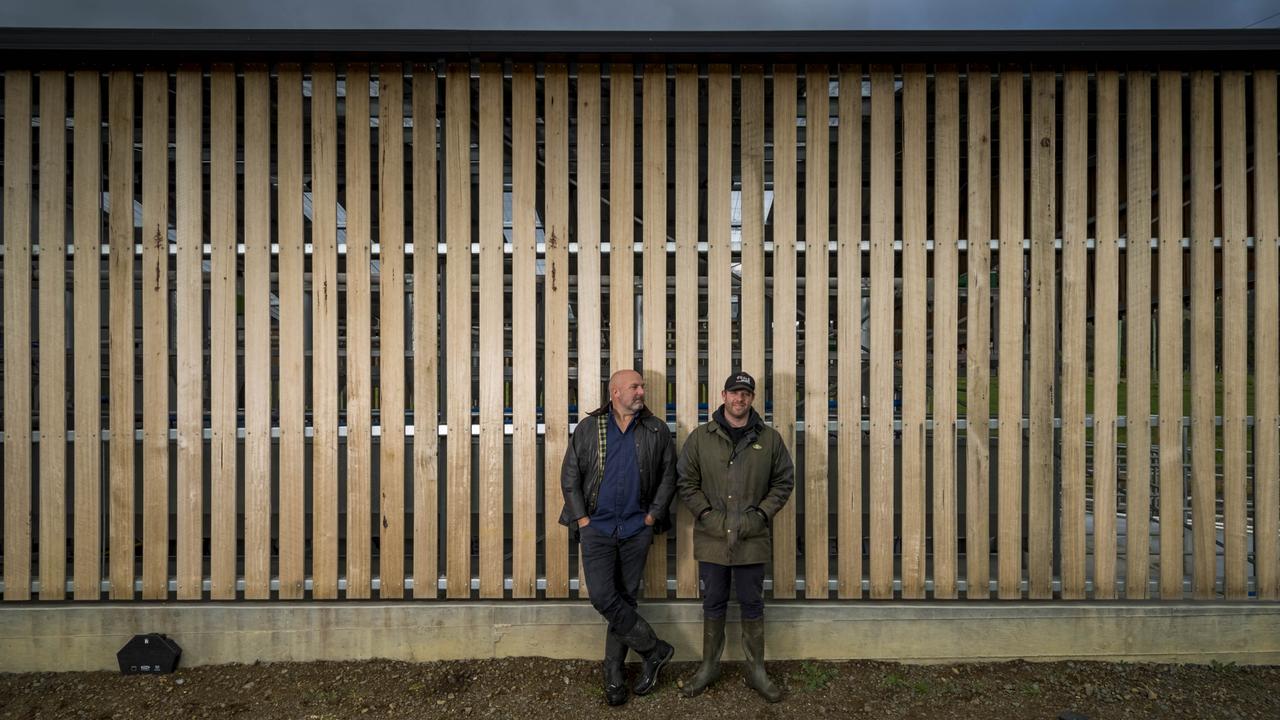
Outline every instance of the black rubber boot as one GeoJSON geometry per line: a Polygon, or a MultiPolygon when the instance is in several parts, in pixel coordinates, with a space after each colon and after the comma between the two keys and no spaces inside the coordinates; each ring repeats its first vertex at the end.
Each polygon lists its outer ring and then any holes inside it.
{"type": "Polygon", "coordinates": [[[624,704],[628,700],[629,690],[625,683],[624,663],[628,649],[621,639],[611,630],[607,630],[605,653],[603,664],[604,691],[607,702],[610,706],[616,706],[624,704]]]}
{"type": "Polygon", "coordinates": [[[630,632],[622,637],[622,641],[633,650],[640,654],[643,660],[640,676],[631,690],[637,695],[646,695],[657,685],[661,668],[674,656],[674,650],[671,645],[659,639],[644,618],[637,618],[637,622],[630,632]]]}
{"type": "Polygon", "coordinates": [[[742,621],[742,637],[744,654],[746,659],[746,668],[745,679],[747,684],[770,703],[775,703],[782,699],[782,692],[769,677],[764,667],[764,628],[762,619],[742,621]]]}
{"type": "Polygon", "coordinates": [[[711,619],[704,618],[704,622],[702,639],[703,643],[702,650],[703,654],[702,663],[693,677],[681,685],[681,692],[686,697],[695,697],[720,678],[720,660],[725,642],[725,618],[711,619]]]}

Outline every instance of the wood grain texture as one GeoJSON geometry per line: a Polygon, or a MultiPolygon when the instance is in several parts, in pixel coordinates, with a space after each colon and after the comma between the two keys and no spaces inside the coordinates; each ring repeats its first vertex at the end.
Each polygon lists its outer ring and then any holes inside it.
{"type": "Polygon", "coordinates": [[[830,382],[828,364],[830,326],[829,313],[829,207],[830,199],[829,68],[825,65],[809,65],[805,67],[806,85],[806,115],[805,138],[807,154],[805,166],[805,300],[804,393],[806,437],[804,467],[805,502],[805,598],[827,598],[829,593],[828,472],[828,431],[830,382]]]}
{"type": "Polygon", "coordinates": [[[101,76],[96,71],[76,71],[74,82],[73,223],[74,245],[73,268],[74,430],[73,599],[78,600],[100,599],[102,570],[101,503],[102,444],[101,439],[101,294],[100,289],[102,225],[101,130],[101,76]]]}
{"type": "MultiPolygon", "coordinates": [[[[303,228],[303,118],[302,75],[298,65],[287,64],[277,67],[277,149],[278,197],[277,214],[279,326],[279,373],[282,378],[304,378],[304,329],[305,307],[303,228]]],[[[305,587],[305,452],[306,385],[301,382],[281,382],[279,389],[279,523],[278,598],[283,599],[302,599],[305,587]]]]}
{"type": "Polygon", "coordinates": [[[379,421],[381,427],[377,533],[379,540],[379,598],[404,598],[405,498],[405,362],[404,144],[404,67],[398,63],[386,63],[379,67],[378,136],[378,201],[379,279],[378,390],[380,398],[379,421]]]}
{"type": "Polygon", "coordinates": [[[46,549],[39,554],[40,600],[61,600],[66,596],[67,494],[67,429],[68,389],[66,381],[67,329],[66,287],[67,259],[66,155],[67,151],[66,106],[67,73],[59,69],[40,72],[39,193],[39,325],[38,341],[39,363],[39,429],[41,436],[39,451],[39,547],[46,549]]]}
{"type": "Polygon", "coordinates": [[[894,417],[893,401],[894,375],[893,315],[894,311],[895,132],[894,74],[891,66],[873,65],[871,69],[870,200],[870,371],[869,375],[870,449],[869,467],[870,539],[870,595],[872,599],[892,599],[894,590],[894,455],[893,451],[894,417]]]}
{"type": "Polygon", "coordinates": [[[1126,406],[1127,410],[1126,485],[1127,504],[1126,595],[1128,599],[1145,599],[1148,594],[1150,543],[1151,436],[1150,427],[1151,391],[1151,197],[1151,78],[1148,72],[1131,71],[1127,73],[1127,171],[1126,320],[1126,406]]]}
{"type": "Polygon", "coordinates": [[[412,165],[413,208],[412,221],[415,252],[413,267],[413,418],[414,422],[413,461],[413,598],[418,599],[437,598],[439,591],[439,400],[439,349],[438,254],[433,250],[437,247],[439,215],[437,172],[438,165],[437,102],[438,75],[434,65],[418,64],[413,67],[412,94],[413,132],[412,165]]]}
{"type": "Polygon", "coordinates": [[[134,500],[135,496],[134,382],[134,285],[135,265],[133,223],[134,181],[134,73],[117,69],[109,74],[108,124],[108,189],[111,200],[108,230],[110,247],[108,278],[109,288],[108,355],[109,359],[108,410],[110,437],[108,448],[108,519],[110,596],[114,601],[134,598],[135,556],[134,500]]]}
{"type": "Polygon", "coordinates": [[[926,466],[925,419],[926,415],[928,262],[926,253],[927,215],[927,80],[923,65],[906,65],[903,69],[902,114],[902,198],[901,403],[901,586],[903,599],[922,599],[925,594],[926,548],[925,506],[926,466]]]}
{"type": "Polygon", "coordinates": [[[1023,459],[1022,445],[1024,334],[1023,302],[1025,294],[1023,241],[1025,237],[1023,157],[1024,127],[1024,74],[1020,68],[1012,67],[1001,70],[999,92],[999,265],[998,416],[998,594],[1001,599],[1021,598],[1022,562],[1022,483],[1023,459]]]}
{"type": "Polygon", "coordinates": [[[236,599],[237,553],[237,420],[238,398],[237,375],[237,274],[237,170],[235,160],[238,154],[236,70],[230,65],[214,65],[210,82],[210,141],[211,155],[209,203],[211,257],[210,264],[210,410],[212,430],[210,448],[210,538],[211,598],[217,600],[236,599]]]}
{"type": "MultiPolygon", "coordinates": [[[[519,63],[514,66],[512,82],[512,348],[513,358],[536,358],[536,263],[537,259],[535,218],[536,184],[536,83],[533,65],[519,63]]],[[[537,368],[535,362],[512,362],[513,423],[512,509],[513,513],[513,598],[536,597],[537,563],[537,368]]]]}
{"type": "MultiPolygon", "coordinates": [[[[578,390],[577,395],[579,420],[602,405],[602,361],[601,306],[602,300],[601,220],[601,66],[593,64],[579,64],[576,89],[577,103],[577,138],[576,159],[578,271],[576,275],[577,297],[575,308],[577,315],[578,390]]],[[[578,594],[579,598],[590,596],[579,553],[578,594]]]]}
{"type": "Polygon", "coordinates": [[[1195,599],[1214,599],[1217,593],[1215,506],[1216,493],[1215,360],[1215,263],[1214,236],[1215,174],[1214,109],[1215,77],[1211,71],[1197,70],[1190,74],[1190,233],[1190,292],[1191,407],[1192,499],[1192,545],[1193,553],[1192,594],[1195,599]]]}
{"type": "Polygon", "coordinates": [[[1223,452],[1223,509],[1225,552],[1225,595],[1227,599],[1245,599],[1248,595],[1247,538],[1247,447],[1246,443],[1247,387],[1247,352],[1241,351],[1248,346],[1248,261],[1246,245],[1247,225],[1247,169],[1245,84],[1243,71],[1222,72],[1220,93],[1221,171],[1222,274],[1224,287],[1222,294],[1223,452]]]}
{"type": "Polygon", "coordinates": [[[270,205],[271,113],[270,79],[265,66],[249,66],[244,72],[244,238],[245,436],[244,481],[245,599],[270,599],[271,561],[272,471],[271,454],[272,398],[270,305],[271,297],[271,209],[270,205]]]}
{"type": "Polygon", "coordinates": [[[470,598],[471,560],[471,483],[472,413],[471,338],[472,334],[471,189],[470,151],[471,137],[471,85],[469,65],[451,62],[446,68],[445,85],[444,157],[446,258],[445,281],[445,349],[447,380],[447,507],[446,558],[447,596],[452,599],[470,598]]]}
{"type": "MultiPolygon", "coordinates": [[[[142,257],[141,261],[143,438],[142,445],[143,544],[142,595],[143,599],[162,600],[168,597],[169,435],[169,241],[169,168],[168,164],[169,102],[168,73],[150,69],[143,74],[142,121],[142,257]]],[[[265,470],[259,477],[270,478],[265,470]]],[[[261,545],[269,549],[269,541],[261,545]]]]}
{"type": "MultiPolygon", "coordinates": [[[[740,67],[741,110],[739,116],[742,216],[740,297],[765,297],[764,209],[765,101],[763,69],[760,65],[748,64],[740,67]]],[[[753,407],[763,418],[770,380],[765,371],[765,309],[762,303],[748,303],[741,309],[740,338],[741,366],[758,380],[753,407]]]]}
{"type": "Polygon", "coordinates": [[[959,273],[958,260],[960,111],[959,104],[959,77],[954,66],[939,66],[935,72],[934,197],[933,377],[933,487],[932,500],[933,522],[933,597],[943,599],[957,598],[956,417],[957,413],[958,333],[958,299],[959,273]]]}
{"type": "MultiPolygon", "coordinates": [[[[4,560],[5,602],[30,600],[31,576],[32,407],[31,268],[32,77],[29,71],[6,71],[5,76],[4,119],[4,265],[3,269],[5,394],[4,403],[4,560]]],[[[132,592],[131,566],[127,571],[132,592]]],[[[114,581],[125,576],[113,574],[113,591],[114,581]]]]}
{"type": "Polygon", "coordinates": [[[1094,311],[1094,453],[1093,457],[1094,525],[1094,598],[1113,600],[1116,596],[1117,529],[1116,525],[1117,477],[1116,442],[1117,387],[1119,376],[1119,329],[1117,313],[1119,275],[1118,240],[1118,152],[1119,77],[1115,71],[1098,72],[1096,83],[1096,178],[1094,311]]]}
{"type": "Polygon", "coordinates": [[[1277,455],[1280,449],[1277,427],[1280,423],[1280,380],[1274,360],[1280,353],[1277,319],[1280,314],[1280,278],[1277,274],[1277,237],[1280,232],[1277,210],[1277,175],[1276,70],[1268,68],[1253,71],[1254,194],[1253,200],[1256,265],[1256,304],[1255,351],[1256,395],[1254,435],[1255,581],[1258,598],[1272,600],[1280,597],[1279,566],[1280,546],[1277,525],[1280,520],[1280,471],[1277,455]]]}
{"type": "Polygon", "coordinates": [[[1053,548],[1055,531],[1054,504],[1054,459],[1056,452],[1054,436],[1057,322],[1055,227],[1056,223],[1056,128],[1057,94],[1055,72],[1039,70],[1032,73],[1030,212],[1031,263],[1030,270],[1029,444],[1027,462],[1029,466],[1027,531],[1028,539],[1027,575],[1030,599],[1053,599],[1053,548]]]}
{"type": "MultiPolygon", "coordinates": [[[[796,241],[797,219],[797,84],[795,66],[775,65],[773,69],[773,128],[774,132],[773,181],[774,194],[773,221],[774,260],[773,269],[773,371],[769,383],[773,400],[773,425],[794,457],[796,453],[797,284],[797,254],[796,241]]],[[[773,593],[775,598],[790,599],[796,596],[796,498],[775,515],[772,522],[773,550],[773,593]]]]}
{"type": "Polygon", "coordinates": [[[990,598],[990,446],[989,439],[990,399],[991,291],[990,283],[991,191],[991,74],[986,66],[971,66],[967,73],[967,196],[966,200],[968,285],[966,299],[966,515],[966,599],[986,599],[990,598]]]}
{"type": "Polygon", "coordinates": [[[504,364],[504,311],[503,160],[504,153],[503,122],[503,86],[502,67],[495,63],[483,63],[480,69],[479,103],[486,111],[479,113],[479,343],[480,427],[479,448],[479,574],[481,598],[501,598],[503,594],[504,526],[503,508],[504,436],[503,418],[504,364]]]}
{"type": "Polygon", "coordinates": [[[1159,178],[1158,215],[1159,249],[1159,302],[1158,337],[1160,482],[1160,599],[1165,600],[1182,599],[1185,572],[1183,559],[1184,539],[1184,456],[1182,419],[1185,413],[1183,389],[1184,377],[1183,326],[1184,320],[1183,239],[1183,120],[1182,73],[1177,71],[1161,71],[1159,75],[1159,178]]]}
{"type": "Polygon", "coordinates": [[[1080,600],[1086,597],[1086,439],[1088,270],[1088,136],[1088,77],[1085,71],[1072,68],[1063,77],[1062,296],[1061,342],[1062,346],[1062,386],[1061,392],[1062,432],[1061,567],[1062,599],[1080,600]]]}
{"type": "Polygon", "coordinates": [[[862,403],[862,248],[862,108],[861,104],[862,68],[857,65],[843,65],[839,68],[837,214],[838,311],[837,326],[837,389],[838,415],[837,564],[838,598],[855,599],[862,596],[862,403]]]}
{"type": "Polygon", "coordinates": [[[346,351],[345,383],[346,455],[346,598],[365,599],[371,596],[372,566],[371,547],[372,427],[371,314],[371,197],[369,68],[365,63],[349,64],[346,73],[344,196],[346,213],[345,316],[339,323],[346,333],[339,343],[346,351]]]}
{"type": "MultiPolygon", "coordinates": [[[[667,237],[667,81],[665,65],[649,64],[643,70],[643,139],[642,194],[643,220],[643,291],[642,300],[643,358],[642,371],[647,391],[646,405],[662,420],[666,421],[667,389],[666,337],[667,265],[666,245],[667,237]]],[[[645,567],[645,596],[651,598],[667,596],[667,535],[655,536],[645,567]]]]}
{"type": "Polygon", "coordinates": [[[635,79],[633,65],[613,62],[609,74],[609,208],[609,236],[610,249],[609,272],[609,373],[635,368],[634,244],[635,236],[634,194],[635,190],[635,79]]]}
{"type": "MultiPolygon", "coordinates": [[[[696,65],[681,65],[676,67],[675,110],[676,177],[675,210],[676,256],[675,260],[676,334],[675,342],[676,436],[677,448],[682,448],[686,437],[698,426],[699,374],[698,312],[679,311],[699,299],[699,261],[697,245],[699,226],[699,148],[698,77],[696,65]]],[[[708,362],[723,366],[731,356],[729,301],[729,205],[731,153],[731,80],[726,66],[711,68],[708,83],[709,100],[708,137],[708,258],[707,262],[708,342],[708,362]]],[[[674,505],[676,546],[676,597],[697,598],[699,589],[697,564],[693,554],[693,521],[686,505],[680,501],[674,505]]],[[[720,367],[708,372],[714,379],[720,367]]]]}
{"type": "MultiPolygon", "coordinates": [[[[734,327],[731,304],[733,292],[731,211],[731,198],[733,183],[733,81],[730,66],[717,64],[709,67],[708,84],[707,207],[706,211],[707,233],[707,344],[706,349],[707,419],[719,404],[719,391],[725,378],[733,371],[734,327]]],[[[688,130],[691,147],[688,151],[692,173],[697,171],[698,142],[695,126],[688,130]]],[[[698,212],[695,191],[690,191],[688,203],[692,212],[691,228],[696,236],[698,212]]],[[[697,87],[692,85],[688,92],[696,94],[684,103],[695,107],[697,87]]],[[[697,123],[696,107],[690,108],[687,122],[697,123]]],[[[748,372],[758,375],[762,368],[749,368],[748,372]]],[[[676,298],[690,297],[677,291],[676,298]]],[[[678,312],[678,316],[682,321],[686,313],[678,312]]],[[[678,260],[677,271],[683,266],[678,260]]]]}
{"type": "Polygon", "coordinates": [[[563,496],[557,481],[569,438],[569,399],[568,376],[570,259],[569,254],[569,106],[568,67],[561,62],[546,65],[544,84],[544,141],[546,169],[544,183],[544,211],[545,265],[544,288],[544,414],[545,432],[543,513],[544,517],[544,561],[547,598],[564,598],[569,596],[568,530],[555,521],[563,506],[563,496]]]}
{"type": "MultiPolygon", "coordinates": [[[[206,143],[201,131],[204,100],[204,75],[199,67],[178,69],[178,93],[175,114],[174,181],[175,223],[178,239],[178,272],[173,276],[177,295],[178,397],[178,600],[199,600],[204,594],[205,535],[204,528],[205,496],[205,232],[204,169],[200,166],[206,143]]],[[[298,166],[298,219],[302,217],[302,162],[298,166]]],[[[298,597],[302,596],[302,564],[298,566],[298,597]]],[[[301,346],[302,313],[297,313],[298,337],[301,346]]],[[[297,558],[302,561],[302,534],[298,537],[297,558]]],[[[302,463],[297,465],[298,487],[302,487],[302,463]]],[[[302,79],[298,77],[297,96],[301,102],[302,79]]],[[[297,132],[302,132],[302,111],[298,115],[297,132]]],[[[302,378],[300,346],[298,372],[294,377],[302,378]]],[[[298,264],[298,282],[302,282],[302,264],[298,264]]],[[[301,513],[302,499],[300,494],[297,505],[301,513]]],[[[302,140],[298,138],[296,145],[301,152],[302,140]]],[[[301,228],[298,252],[302,253],[301,228]]],[[[286,139],[282,148],[292,144],[286,139]]],[[[282,95],[282,111],[286,103],[282,95]]]]}
{"type": "Polygon", "coordinates": [[[312,254],[311,290],[312,312],[312,418],[313,428],[312,455],[312,598],[332,599],[338,596],[338,365],[338,306],[336,187],[337,157],[336,79],[332,65],[319,64],[312,66],[311,126],[312,254]]]}

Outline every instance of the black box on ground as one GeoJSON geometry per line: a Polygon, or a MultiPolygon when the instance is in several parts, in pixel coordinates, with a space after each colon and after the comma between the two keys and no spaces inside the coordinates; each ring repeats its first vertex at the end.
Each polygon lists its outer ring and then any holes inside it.
{"type": "Polygon", "coordinates": [[[164,634],[156,633],[135,635],[117,654],[121,674],[155,674],[172,673],[176,668],[181,655],[181,648],[164,634]]]}

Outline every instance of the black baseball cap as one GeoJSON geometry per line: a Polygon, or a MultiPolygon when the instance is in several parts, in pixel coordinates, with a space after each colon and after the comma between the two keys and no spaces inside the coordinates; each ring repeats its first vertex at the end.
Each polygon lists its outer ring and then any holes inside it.
{"type": "Polygon", "coordinates": [[[723,389],[725,391],[743,390],[744,389],[754,393],[756,384],[754,378],[746,372],[739,371],[732,374],[726,379],[723,389]]]}

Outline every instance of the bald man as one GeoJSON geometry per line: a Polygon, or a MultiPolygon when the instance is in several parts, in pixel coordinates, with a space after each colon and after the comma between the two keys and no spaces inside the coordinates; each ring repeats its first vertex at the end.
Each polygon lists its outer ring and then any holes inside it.
{"type": "Polygon", "coordinates": [[[666,531],[675,486],[676,466],[673,440],[666,422],[650,413],[644,403],[645,387],[643,377],[633,369],[614,372],[609,381],[609,403],[585,416],[575,429],[563,461],[561,482],[565,503],[560,522],[577,531],[584,570],[593,606],[608,622],[603,672],[605,697],[609,705],[621,705],[629,698],[623,670],[628,647],[642,657],[641,673],[631,690],[640,696],[656,687],[659,671],[673,656],[673,647],[657,637],[652,628],[636,611],[639,586],[647,554],[655,535],[666,531]]]}

